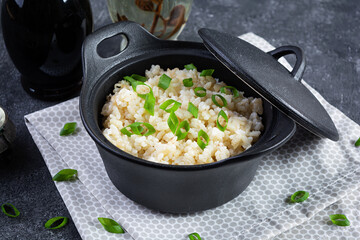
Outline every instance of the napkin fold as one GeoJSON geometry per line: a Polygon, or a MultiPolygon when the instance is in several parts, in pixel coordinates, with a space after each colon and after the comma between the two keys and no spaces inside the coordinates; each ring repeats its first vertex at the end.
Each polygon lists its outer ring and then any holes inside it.
{"type": "MultiPolygon", "coordinates": [[[[338,142],[320,138],[299,127],[293,138],[282,147],[262,159],[254,179],[243,193],[233,200],[215,209],[189,214],[168,214],[155,211],[142,206],[130,200],[117,190],[108,177],[101,158],[94,143],[82,125],[78,109],[78,98],[70,100],[25,116],[25,122],[52,176],[64,168],[78,169],[78,182],[56,182],[56,186],[64,201],[82,238],[87,239],[129,239],[150,240],[161,239],[176,240],[187,239],[188,233],[197,232],[206,240],[233,239],[330,239],[330,237],[352,239],[358,239],[360,235],[360,226],[356,221],[360,215],[359,209],[360,201],[359,193],[360,183],[360,163],[358,158],[360,149],[354,147],[354,142],[360,135],[360,127],[337,109],[329,104],[322,96],[303,81],[304,85],[315,95],[331,116],[339,132],[340,138],[338,142]],[[98,221],[97,217],[106,217],[114,219],[126,229],[126,234],[119,235],[106,232],[98,221]],[[328,214],[344,213],[351,222],[351,227],[340,227],[330,224],[328,214]],[[298,204],[291,204],[287,201],[293,193],[300,190],[308,191],[311,195],[305,202],[298,204]],[[76,134],[64,137],[58,135],[65,122],[78,122],[78,130],[76,134]]],[[[266,52],[275,49],[267,41],[252,33],[248,33],[240,37],[266,52]]],[[[285,59],[278,60],[287,68],[292,69],[285,59]]]]}

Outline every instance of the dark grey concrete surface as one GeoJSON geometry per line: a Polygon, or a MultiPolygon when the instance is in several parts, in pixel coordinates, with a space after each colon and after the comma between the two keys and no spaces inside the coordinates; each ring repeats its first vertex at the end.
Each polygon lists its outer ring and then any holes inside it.
{"type": "MultiPolygon", "coordinates": [[[[360,3],[355,0],[342,0],[338,1],[326,0],[313,1],[309,0],[240,0],[195,0],[188,23],[178,39],[182,40],[201,41],[196,31],[202,27],[206,27],[224,31],[235,35],[239,35],[251,31],[263,37],[275,46],[288,44],[299,45],[305,52],[308,66],[303,78],[317,90],[332,104],[356,122],[360,124],[360,3]]],[[[58,103],[38,100],[28,96],[21,87],[19,74],[12,63],[5,48],[0,30],[0,104],[6,109],[17,128],[17,137],[11,152],[0,160],[0,204],[4,202],[12,202],[21,212],[21,217],[14,219],[10,219],[0,213],[0,239],[81,239],[72,221],[65,228],[55,231],[44,230],[43,224],[48,218],[59,215],[70,216],[54,184],[42,158],[24,123],[23,116],[30,113],[58,103]]],[[[95,29],[110,23],[105,1],[91,0],[95,25],[95,29]]]]}

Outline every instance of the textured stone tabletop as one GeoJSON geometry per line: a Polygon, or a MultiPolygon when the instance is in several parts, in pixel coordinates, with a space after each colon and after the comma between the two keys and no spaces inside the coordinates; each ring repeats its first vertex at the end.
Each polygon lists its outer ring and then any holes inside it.
{"type": "MultiPolygon", "coordinates": [[[[178,39],[182,40],[201,41],[196,31],[202,27],[206,27],[227,32],[234,35],[240,35],[247,32],[253,32],[269,41],[272,45],[277,46],[290,44],[299,46],[304,50],[307,62],[307,68],[303,78],[332,104],[360,125],[360,43],[360,4],[356,1],[333,1],[327,0],[315,1],[301,0],[297,1],[281,0],[221,0],[195,0],[187,25],[178,39]]],[[[45,164],[24,123],[24,115],[53,105],[59,102],[48,102],[34,99],[25,93],[20,84],[20,75],[9,58],[0,30],[0,105],[5,108],[17,128],[17,137],[12,147],[12,151],[0,160],[0,204],[7,202],[13,203],[21,212],[21,217],[14,219],[10,219],[0,214],[0,239],[81,239],[74,225],[71,220],[67,227],[56,231],[45,230],[43,226],[45,220],[55,216],[70,216],[53,182],[45,164]]],[[[106,1],[91,0],[95,29],[110,23],[110,19],[106,5],[106,1]]]]}

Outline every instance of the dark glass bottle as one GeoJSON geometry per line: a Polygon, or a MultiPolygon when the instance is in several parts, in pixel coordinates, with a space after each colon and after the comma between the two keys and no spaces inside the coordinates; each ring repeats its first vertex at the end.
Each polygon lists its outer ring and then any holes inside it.
{"type": "Polygon", "coordinates": [[[70,96],[79,90],[82,82],[81,49],[82,44],[85,37],[92,32],[93,23],[91,9],[89,0],[2,0],[1,18],[4,41],[9,54],[14,64],[21,74],[21,80],[23,88],[32,96],[48,100],[56,100],[65,98],[70,96]]]}

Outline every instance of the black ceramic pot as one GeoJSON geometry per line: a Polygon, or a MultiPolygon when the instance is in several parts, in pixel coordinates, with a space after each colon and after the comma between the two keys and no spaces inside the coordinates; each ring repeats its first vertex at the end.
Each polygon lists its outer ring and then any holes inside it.
{"type": "Polygon", "coordinates": [[[113,87],[123,76],[135,73],[143,75],[145,70],[150,68],[152,64],[158,64],[163,68],[181,67],[189,63],[193,63],[200,69],[216,69],[214,76],[226,82],[226,79],[237,79],[230,84],[245,92],[245,96],[260,96],[241,81],[215,58],[205,47],[202,43],[158,40],[137,24],[130,22],[120,22],[101,29],[89,36],[85,41],[83,47],[83,60],[84,82],[80,98],[80,111],[83,123],[86,129],[95,142],[102,158],[109,177],[115,186],[125,195],[134,201],[150,208],[166,212],[177,213],[188,213],[213,208],[228,202],[244,191],[254,177],[257,168],[262,157],[282,145],[291,138],[297,128],[294,122],[270,104],[264,101],[264,108],[263,121],[265,128],[259,140],[251,148],[239,155],[213,163],[200,165],[179,166],[160,164],[137,158],[119,149],[108,141],[102,134],[102,118],[100,113],[108,94],[112,92],[113,87]],[[118,34],[122,34],[127,38],[128,44],[124,51],[114,57],[102,58],[97,54],[97,46],[101,41],[118,34]]]}

